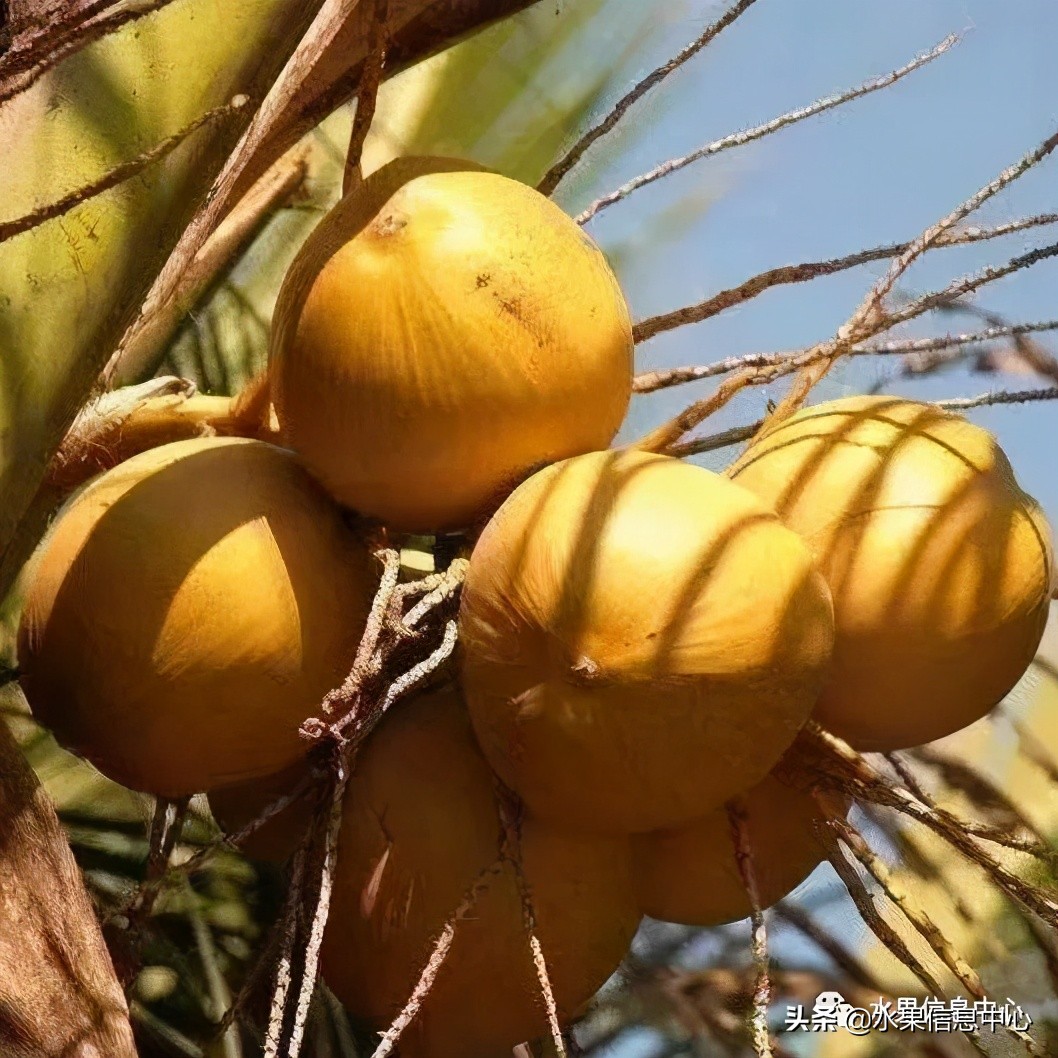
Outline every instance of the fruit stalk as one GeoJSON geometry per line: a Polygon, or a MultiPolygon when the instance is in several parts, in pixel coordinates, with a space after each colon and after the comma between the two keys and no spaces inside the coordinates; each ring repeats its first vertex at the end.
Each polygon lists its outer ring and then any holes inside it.
{"type": "Polygon", "coordinates": [[[762,909],[755,871],[753,850],[746,808],[740,798],[735,798],[726,805],[738,871],[751,905],[751,949],[756,972],[750,1019],[750,1032],[757,1058],[772,1058],[773,1048],[768,1026],[768,1012],[771,995],[767,929],[762,909]]]}

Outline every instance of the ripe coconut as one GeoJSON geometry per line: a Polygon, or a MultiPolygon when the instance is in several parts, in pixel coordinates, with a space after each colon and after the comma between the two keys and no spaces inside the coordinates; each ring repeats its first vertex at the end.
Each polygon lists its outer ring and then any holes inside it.
{"type": "MultiPolygon", "coordinates": [[[[729,815],[725,805],[684,827],[635,836],[632,841],[633,863],[640,909],[646,914],[665,921],[708,927],[749,917],[752,910],[735,855],[729,815]]],[[[825,857],[825,850],[814,830],[823,816],[811,793],[795,789],[771,775],[741,796],[761,908],[767,908],[785,897],[799,886],[825,857]]],[[[833,812],[843,817],[850,807],[847,799],[827,793],[833,812]]]]}
{"type": "Polygon", "coordinates": [[[491,765],[537,816],[583,830],[632,833],[688,823],[761,780],[785,751],[810,713],[829,657],[833,633],[830,595],[804,543],[751,493],[709,471],[665,457],[630,451],[593,453],[549,467],[522,484],[489,523],[472,553],[460,611],[464,687],[475,731],[491,765]]]}
{"type": "MultiPolygon", "coordinates": [[[[364,745],[346,794],[329,922],[324,940],[323,971],[327,983],[354,1015],[379,1030],[387,1029],[411,995],[445,927],[473,886],[479,892],[472,910],[455,924],[451,946],[419,1013],[399,1039],[403,1058],[493,1058],[548,1030],[513,868],[500,860],[501,832],[492,776],[477,747],[462,703],[451,686],[397,706],[364,745]]],[[[522,828],[523,863],[540,941],[562,1021],[574,1016],[618,966],[638,924],[627,839],[573,835],[527,819],[522,828]]]]}
{"type": "Polygon", "coordinates": [[[809,544],[829,583],[835,604],[836,634],[834,661],[815,716],[821,723],[862,750],[893,750],[926,743],[965,727],[986,714],[1015,685],[1033,658],[1046,622],[1054,566],[1050,530],[1036,502],[1020,489],[1007,459],[992,435],[953,413],[891,396],[849,398],[807,408],[765,435],[730,468],[730,477],[768,502],[809,544]]]}
{"type": "Polygon", "coordinates": [[[340,512],[288,451],[257,441],[211,438],[178,442],[138,455],[94,481],[67,509],[47,539],[30,578],[19,634],[19,659],[23,687],[34,713],[64,745],[87,757],[109,777],[132,788],[174,798],[283,769],[305,754],[297,727],[348,672],[371,601],[373,582],[370,555],[345,526],[340,512]]]}
{"type": "Polygon", "coordinates": [[[400,530],[429,532],[462,528],[489,514],[535,465],[608,446],[624,416],[631,392],[632,344],[629,314],[616,280],[600,250],[576,224],[536,190],[467,162],[434,158],[408,158],[391,162],[350,193],[318,225],[290,267],[273,318],[270,358],[272,394],[283,435],[339,501],[400,530]]]}

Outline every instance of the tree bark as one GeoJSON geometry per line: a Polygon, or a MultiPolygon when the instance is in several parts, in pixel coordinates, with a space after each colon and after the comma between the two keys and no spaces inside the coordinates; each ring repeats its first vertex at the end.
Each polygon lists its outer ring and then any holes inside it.
{"type": "Polygon", "coordinates": [[[135,1058],[136,1053],[125,1000],[77,866],[50,801],[21,754],[5,723],[0,719],[0,1053],[6,1058],[135,1058]]]}

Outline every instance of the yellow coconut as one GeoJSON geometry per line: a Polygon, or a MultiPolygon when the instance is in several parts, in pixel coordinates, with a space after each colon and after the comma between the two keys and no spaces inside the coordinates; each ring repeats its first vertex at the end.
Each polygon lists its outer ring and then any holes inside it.
{"type": "Polygon", "coordinates": [[[752,494],[718,475],[667,457],[634,452],[607,452],[574,458],[535,474],[512,495],[486,527],[472,555],[461,607],[464,688],[476,733],[491,765],[539,817],[588,830],[627,833],[676,826],[698,817],[763,779],[792,741],[814,705],[833,641],[832,612],[827,588],[803,542],[752,494]]]}
{"type": "MultiPolygon", "coordinates": [[[[665,921],[708,927],[749,917],[752,909],[737,863],[728,810],[724,806],[681,828],[634,836],[632,843],[633,865],[640,908],[646,914],[665,921]]],[[[771,775],[741,796],[761,908],[767,908],[792,893],[823,860],[826,852],[815,831],[823,815],[810,793],[792,788],[771,775]]],[[[850,807],[845,799],[829,795],[834,812],[844,815],[850,807]]]]}
{"type": "MultiPolygon", "coordinates": [[[[381,1031],[388,1027],[410,997],[446,925],[475,883],[480,889],[472,911],[456,924],[451,946],[419,1014],[403,1035],[398,1048],[405,1058],[494,1058],[547,1031],[546,1009],[541,998],[513,870],[500,862],[500,824],[494,793],[494,779],[477,748],[463,704],[450,686],[397,707],[365,744],[346,795],[330,918],[323,943],[324,979],[354,1015],[381,1031]]],[[[562,1021],[574,1015],[616,969],[638,924],[627,839],[573,835],[527,820],[522,835],[523,858],[540,940],[562,1021]]]]}
{"type": "Polygon", "coordinates": [[[533,467],[608,445],[624,417],[631,391],[632,342],[629,316],[621,291],[602,253],[571,219],[533,189],[464,161],[408,157],[385,166],[339,203],[319,224],[295,260],[283,284],[273,319],[270,359],[272,393],[283,434],[340,502],[404,531],[457,530],[487,515],[533,467]]]}
{"type": "Polygon", "coordinates": [[[829,582],[834,600],[837,630],[833,665],[816,714],[819,721],[863,750],[892,750],[925,743],[963,728],[986,714],[1017,682],[1033,658],[1045,625],[1054,566],[1050,530],[1036,502],[1019,488],[1008,460],[991,434],[960,417],[931,406],[890,396],[849,398],[806,408],[753,445],[729,470],[732,479],[767,501],[809,544],[829,582]]]}
{"type": "Polygon", "coordinates": [[[322,697],[348,673],[373,592],[371,557],[345,526],[340,512],[288,451],[264,443],[237,439],[197,439],[167,445],[135,457],[96,480],[69,506],[47,539],[30,578],[18,639],[23,686],[35,715],[68,747],[88,758],[111,778],[132,788],[175,797],[282,770],[305,754],[297,726],[318,709],[322,697]]]}

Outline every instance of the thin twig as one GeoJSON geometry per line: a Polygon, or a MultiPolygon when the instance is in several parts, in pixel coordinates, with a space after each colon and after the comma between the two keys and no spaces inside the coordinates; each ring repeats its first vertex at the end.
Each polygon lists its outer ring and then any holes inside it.
{"type": "Polygon", "coordinates": [[[1014,874],[987,852],[963,828],[922,802],[909,791],[886,780],[844,741],[809,720],[798,737],[799,753],[786,756],[783,767],[791,769],[790,779],[796,783],[805,781],[800,769],[807,768],[811,776],[810,784],[837,788],[857,799],[896,810],[926,826],[982,869],[1007,896],[1040,917],[1052,928],[1058,929],[1058,904],[1047,893],[1014,874]]]}
{"type": "Polygon", "coordinates": [[[886,88],[940,56],[960,40],[958,34],[951,34],[929,52],[919,56],[901,68],[848,90],[816,101],[810,105],[781,115],[761,125],[729,135],[702,147],[684,156],[671,159],[648,172],[632,179],[614,191],[596,200],[575,218],[577,223],[583,225],[614,203],[624,200],[637,190],[706,157],[712,156],[727,149],[744,145],[799,122],[876,91],[886,88]]]}
{"type": "Polygon", "coordinates": [[[713,393],[689,406],[677,416],[653,430],[629,446],[637,450],[662,453],[671,451],[673,446],[686,434],[725,405],[740,391],[754,382],[755,369],[745,368],[724,380],[713,393]]]}
{"type": "Polygon", "coordinates": [[[994,391],[967,398],[954,398],[936,402],[937,406],[950,410],[958,411],[993,405],[1033,403],[1058,399],[1058,386],[1044,388],[1018,391],[994,391]]]}
{"type": "Polygon", "coordinates": [[[376,554],[383,565],[383,572],[351,670],[342,684],[324,697],[321,709],[322,716],[333,715],[337,704],[345,705],[354,700],[358,690],[369,670],[383,628],[383,619],[397,585],[400,569],[400,553],[393,549],[384,549],[376,554]]]}
{"type": "Polygon", "coordinates": [[[323,857],[316,888],[317,895],[303,962],[301,986],[296,1006],[288,1053],[288,1058],[298,1058],[312,998],[318,977],[320,953],[325,929],[329,914],[334,875],[338,854],[338,839],[342,820],[344,796],[353,762],[354,754],[350,754],[347,762],[339,756],[336,762],[324,840],[323,857]]]}
{"type": "MultiPolygon", "coordinates": [[[[1033,857],[1051,871],[1055,870],[1058,854],[1017,807],[992,783],[965,764],[936,757],[929,761],[941,771],[949,785],[964,792],[975,805],[988,804],[1001,809],[1004,819],[996,825],[962,819],[942,807],[933,799],[915,794],[927,805],[943,815],[950,822],[961,827],[972,836],[1033,857]],[[1023,837],[1013,832],[1017,828],[1029,833],[1029,837],[1023,837]]],[[[919,759],[929,760],[924,753],[919,759]]]]}
{"type": "MultiPolygon", "coordinates": [[[[737,286],[722,291],[701,302],[639,321],[633,328],[634,341],[638,344],[670,330],[703,321],[746,302],[775,286],[801,283],[828,276],[873,262],[892,258],[908,250],[912,242],[907,241],[860,251],[830,260],[806,262],[774,268],[753,276],[737,286]]],[[[1058,223],[1058,213],[1048,213],[1021,219],[991,227],[970,227],[945,233],[933,244],[934,248],[969,244],[997,238],[1027,229],[1058,223]]]]}
{"type": "MultiPolygon", "coordinates": [[[[946,410],[959,411],[993,405],[1019,404],[1054,400],[1058,400],[1058,386],[1045,388],[1020,391],[997,390],[967,398],[951,398],[939,401],[925,402],[946,410]]],[[[670,445],[665,450],[671,457],[684,458],[733,446],[752,439],[764,425],[766,419],[762,418],[748,424],[734,427],[718,433],[670,445]]]]}
{"type": "Polygon", "coordinates": [[[405,696],[437,671],[443,663],[451,657],[454,651],[458,636],[458,628],[456,619],[451,619],[446,622],[441,643],[428,657],[414,666],[392,683],[386,693],[381,710],[384,714],[400,698],[405,696]]]}
{"type": "MultiPolygon", "coordinates": [[[[1057,131],[940,220],[924,230],[890,266],[885,275],[873,286],[859,306],[828,345],[828,354],[804,368],[791,389],[766,422],[764,429],[783,421],[801,406],[812,388],[851,347],[883,330],[887,330],[900,320],[902,313],[886,315],[882,309],[883,301],[911,264],[957,224],[1044,159],[1058,147],[1058,131],[1057,131]]],[[[990,277],[989,281],[1058,253],[1058,243],[1020,256],[990,277]]],[[[945,292],[950,299],[973,288],[960,289],[957,283],[945,292]]],[[[905,311],[915,310],[908,319],[931,307],[927,298],[920,309],[917,303],[905,311]]]]}
{"type": "Polygon", "coordinates": [[[428,613],[459,590],[469,567],[468,560],[460,558],[454,560],[447,571],[437,575],[438,583],[408,613],[403,621],[404,627],[413,630],[428,613]]]}
{"type": "Polygon", "coordinates": [[[747,810],[740,798],[728,802],[727,811],[737,869],[751,906],[751,947],[756,973],[750,1016],[750,1035],[757,1058],[772,1058],[773,1046],[768,1027],[768,1013],[771,995],[767,930],[758,888],[747,810]]]}
{"type": "Polygon", "coordinates": [[[886,330],[922,315],[927,311],[946,308],[957,299],[978,290],[984,286],[1048,259],[1058,256],[1058,242],[1053,242],[1016,256],[1002,266],[991,266],[956,280],[941,290],[932,292],[910,301],[906,305],[887,314],[882,329],[886,330]]]}
{"type": "Polygon", "coordinates": [[[858,830],[846,820],[832,820],[831,825],[859,863],[866,869],[889,899],[923,938],[929,946],[973,998],[985,999],[985,991],[979,976],[943,933],[926,911],[916,903],[885,864],[870,847],[858,830]]]}
{"type": "MultiPolygon", "coordinates": [[[[777,366],[747,367],[729,376],[711,395],[696,402],[674,418],[633,443],[632,448],[649,451],[671,453],[676,449],[684,450],[680,443],[682,436],[725,405],[743,388],[768,382],[796,371],[800,372],[791,390],[771,413],[763,419],[757,433],[772,428],[798,409],[815,384],[823,377],[839,356],[845,355],[860,342],[962,294],[1048,258],[1058,256],[1058,242],[1018,256],[1004,266],[993,268],[954,283],[943,291],[920,298],[905,308],[860,325],[855,337],[850,338],[849,323],[843,327],[836,338],[810,347],[777,366]]],[[[1054,387],[1050,389],[990,394],[974,398],[937,402],[939,406],[955,410],[1001,403],[1023,403],[1031,401],[1054,399],[1054,387]]]]}
{"type": "Polygon", "coordinates": [[[815,944],[846,976],[859,985],[880,995],[886,995],[887,991],[879,982],[873,973],[851,949],[813,918],[811,914],[795,900],[782,900],[772,908],[774,914],[815,944]]]}
{"type": "MultiPolygon", "coordinates": [[[[985,990],[979,976],[930,916],[903,887],[885,864],[873,851],[858,830],[846,820],[832,819],[828,821],[856,859],[869,873],[892,903],[899,909],[907,920],[973,999],[986,1000],[985,990]]],[[[1035,1056],[1039,1054],[1034,1041],[1023,1031],[1013,1026],[1006,1026],[1010,1034],[1021,1042],[1029,1054],[1035,1056]]]]}
{"type": "Polygon", "coordinates": [[[387,40],[388,0],[375,0],[367,53],[362,68],[356,94],[357,102],[343,174],[342,195],[346,195],[362,179],[361,158],[364,144],[369,133],[376,109],[378,91],[381,83],[386,60],[387,40]]]}
{"type": "Polygon", "coordinates": [[[521,827],[523,809],[521,803],[501,787],[497,779],[495,785],[503,835],[502,854],[512,869],[521,907],[523,927],[546,1012],[550,1034],[558,1058],[568,1058],[549,971],[538,934],[535,908],[525,873],[522,850],[521,827]]]}
{"type": "Polygon", "coordinates": [[[65,214],[78,205],[113,188],[143,171],[176,149],[190,136],[205,126],[236,113],[250,103],[247,95],[236,95],[227,103],[211,109],[182,129],[133,158],[121,163],[96,180],[72,191],[56,201],[40,207],[25,215],[6,222],[0,222],[0,242],[4,242],[65,214]]]}
{"type": "Polygon", "coordinates": [[[841,880],[865,923],[886,948],[922,982],[928,992],[939,998],[943,998],[943,993],[938,983],[912,952],[892,926],[886,921],[875,905],[871,895],[859,874],[847,857],[833,825],[833,819],[815,824],[817,831],[827,850],[828,859],[841,880]]]}
{"type": "Polygon", "coordinates": [[[739,0],[718,19],[707,27],[702,34],[673,57],[641,80],[618,101],[604,119],[583,134],[573,146],[550,168],[537,185],[537,191],[549,197],[562,180],[577,164],[591,146],[603,136],[610,132],[633,106],[672,73],[700,52],[726,28],[739,18],[756,0],[739,0]]]}
{"type": "Polygon", "coordinates": [[[312,835],[310,831],[295,854],[292,864],[286,900],[277,928],[282,930],[282,946],[275,973],[275,984],[271,1002],[263,1054],[263,1058],[278,1058],[282,1041],[283,1029],[288,1007],[288,999],[293,983],[293,972],[302,894],[307,872],[307,864],[312,835]]]}
{"type": "Polygon", "coordinates": [[[666,450],[669,455],[675,458],[685,458],[733,446],[751,439],[765,422],[762,418],[748,424],[734,427],[718,433],[670,445],[666,450]]]}
{"type": "Polygon", "coordinates": [[[0,58],[0,104],[25,91],[42,76],[65,59],[95,41],[167,5],[172,0],[133,0],[129,2],[111,0],[100,10],[85,11],[82,5],[67,5],[70,14],[58,10],[46,25],[35,25],[29,33],[20,33],[0,58]]]}
{"type": "MultiPolygon", "coordinates": [[[[748,354],[729,357],[711,364],[668,369],[641,373],[635,377],[633,387],[634,393],[647,393],[678,385],[714,377],[744,368],[764,369],[773,368],[781,369],[768,377],[768,382],[779,376],[792,365],[804,363],[804,356],[816,347],[798,350],[748,354]]],[[[853,346],[846,355],[854,357],[869,356],[900,356],[967,345],[975,345],[1007,337],[1058,330],[1058,319],[1012,325],[992,327],[982,331],[885,342],[875,342],[853,346]]]]}
{"type": "Polygon", "coordinates": [[[371,1058],[387,1058],[404,1032],[412,1023],[425,1002],[448,955],[455,936],[456,928],[473,910],[480,895],[495,875],[502,871],[507,861],[501,856],[478,874],[456,909],[446,922],[440,933],[426,965],[407,1002],[390,1026],[381,1036],[380,1041],[371,1058]]]}

